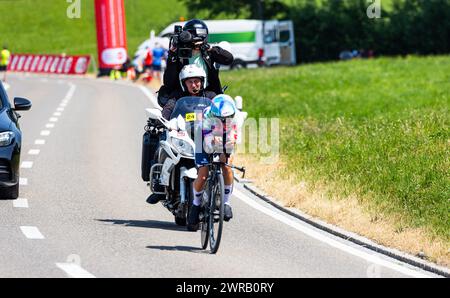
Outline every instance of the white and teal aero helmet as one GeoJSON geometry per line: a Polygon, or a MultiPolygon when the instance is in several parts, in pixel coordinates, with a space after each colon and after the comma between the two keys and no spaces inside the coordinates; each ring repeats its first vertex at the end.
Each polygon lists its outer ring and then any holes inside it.
{"type": "Polygon", "coordinates": [[[181,87],[183,91],[186,91],[185,81],[190,78],[200,78],[202,81],[202,89],[206,89],[206,74],[203,68],[200,67],[195,64],[190,64],[183,67],[179,75],[179,79],[181,87]]]}
{"type": "Polygon", "coordinates": [[[213,98],[212,103],[212,104],[209,110],[210,116],[218,118],[233,118],[236,113],[236,108],[234,100],[228,95],[224,94],[220,94],[213,98]]]}

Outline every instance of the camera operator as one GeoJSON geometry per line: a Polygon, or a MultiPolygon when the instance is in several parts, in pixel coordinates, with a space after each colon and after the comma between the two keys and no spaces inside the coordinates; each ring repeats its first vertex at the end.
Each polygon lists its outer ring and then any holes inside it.
{"type": "Polygon", "coordinates": [[[194,19],[187,22],[181,30],[181,26],[175,27],[175,35],[172,37],[167,64],[167,68],[164,74],[164,83],[159,92],[159,104],[164,105],[164,99],[165,95],[169,94],[178,89],[182,91],[178,80],[180,72],[185,65],[194,64],[204,69],[207,76],[206,91],[211,91],[217,94],[223,93],[219,77],[219,70],[215,67],[215,63],[223,65],[231,65],[234,59],[231,53],[217,46],[211,47],[208,43],[208,29],[206,25],[202,20],[194,19]]]}

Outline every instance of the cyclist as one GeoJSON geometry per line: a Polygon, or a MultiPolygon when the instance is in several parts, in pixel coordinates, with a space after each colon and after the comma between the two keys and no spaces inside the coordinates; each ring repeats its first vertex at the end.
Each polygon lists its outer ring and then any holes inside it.
{"type": "MultiPolygon", "coordinates": [[[[205,183],[208,177],[208,171],[209,155],[215,152],[220,153],[220,161],[225,162],[232,152],[236,143],[237,137],[237,126],[234,118],[237,110],[233,99],[229,95],[221,94],[215,97],[211,106],[207,108],[203,111],[202,127],[203,143],[200,150],[196,149],[195,159],[198,169],[198,175],[193,188],[194,198],[188,218],[187,230],[194,231],[198,230],[199,216],[201,203],[203,198],[205,183]],[[224,133],[226,139],[223,140],[224,133]]],[[[231,167],[232,159],[230,158],[227,165],[222,165],[222,171],[225,185],[224,192],[224,201],[225,207],[224,220],[229,221],[233,216],[230,199],[233,189],[233,173],[231,167]]]]}

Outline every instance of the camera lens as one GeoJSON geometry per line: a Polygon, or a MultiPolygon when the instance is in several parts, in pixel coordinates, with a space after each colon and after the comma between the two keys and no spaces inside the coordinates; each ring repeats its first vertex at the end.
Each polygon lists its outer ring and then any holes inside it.
{"type": "Polygon", "coordinates": [[[191,33],[187,31],[183,31],[182,33],[181,31],[180,37],[180,41],[183,43],[189,43],[191,42],[193,38],[191,33]]]}

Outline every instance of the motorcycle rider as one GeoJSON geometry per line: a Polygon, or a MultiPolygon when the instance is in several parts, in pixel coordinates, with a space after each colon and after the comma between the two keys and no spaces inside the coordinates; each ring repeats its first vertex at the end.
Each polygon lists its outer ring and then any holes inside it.
{"type": "MultiPolygon", "coordinates": [[[[170,120],[170,117],[174,109],[177,100],[183,97],[190,96],[203,97],[208,98],[212,100],[216,95],[214,92],[205,90],[207,85],[206,80],[206,75],[205,71],[201,68],[194,64],[190,64],[183,67],[183,68],[179,75],[179,81],[182,91],[176,90],[170,95],[168,100],[162,111],[162,115],[165,119],[170,120]]],[[[148,197],[147,202],[151,204],[156,204],[161,200],[165,199],[165,196],[161,194],[152,194],[148,197]]]]}
{"type": "Polygon", "coordinates": [[[166,70],[164,74],[164,84],[158,92],[158,101],[161,106],[165,105],[168,97],[174,90],[182,91],[178,82],[178,77],[180,72],[185,65],[191,64],[195,64],[203,69],[206,74],[206,90],[219,94],[223,93],[219,77],[219,69],[215,67],[217,64],[226,65],[231,65],[234,60],[233,55],[229,52],[218,46],[211,47],[208,43],[208,27],[202,20],[194,19],[189,21],[184,25],[183,30],[188,32],[192,35],[194,42],[191,46],[193,50],[191,58],[179,58],[177,52],[177,48],[172,45],[169,51],[166,70]]]}
{"type": "MultiPolygon", "coordinates": [[[[217,152],[222,152],[225,146],[225,152],[220,155],[220,161],[225,163],[227,155],[230,155],[236,143],[237,137],[237,126],[234,120],[237,109],[233,100],[229,95],[221,94],[214,97],[212,106],[205,109],[203,113],[202,125],[203,143],[202,149],[200,153],[196,152],[195,159],[198,169],[198,175],[193,186],[194,196],[193,204],[191,207],[188,218],[188,230],[193,231],[198,230],[199,216],[204,191],[204,187],[209,174],[207,165],[209,162],[208,155],[217,152]],[[222,140],[225,131],[226,140],[222,140]]],[[[232,158],[230,158],[227,165],[222,165],[222,171],[224,179],[224,201],[225,207],[224,220],[229,221],[233,216],[230,199],[233,189],[233,173],[231,168],[232,158]]]]}
{"type": "Polygon", "coordinates": [[[212,100],[216,96],[216,92],[205,90],[208,85],[205,71],[201,68],[195,64],[191,64],[184,66],[182,70],[179,75],[179,82],[182,90],[176,90],[171,93],[167,102],[163,108],[162,114],[165,119],[169,120],[171,114],[173,110],[178,99],[187,96],[191,96],[204,97],[208,98],[212,100]]]}

